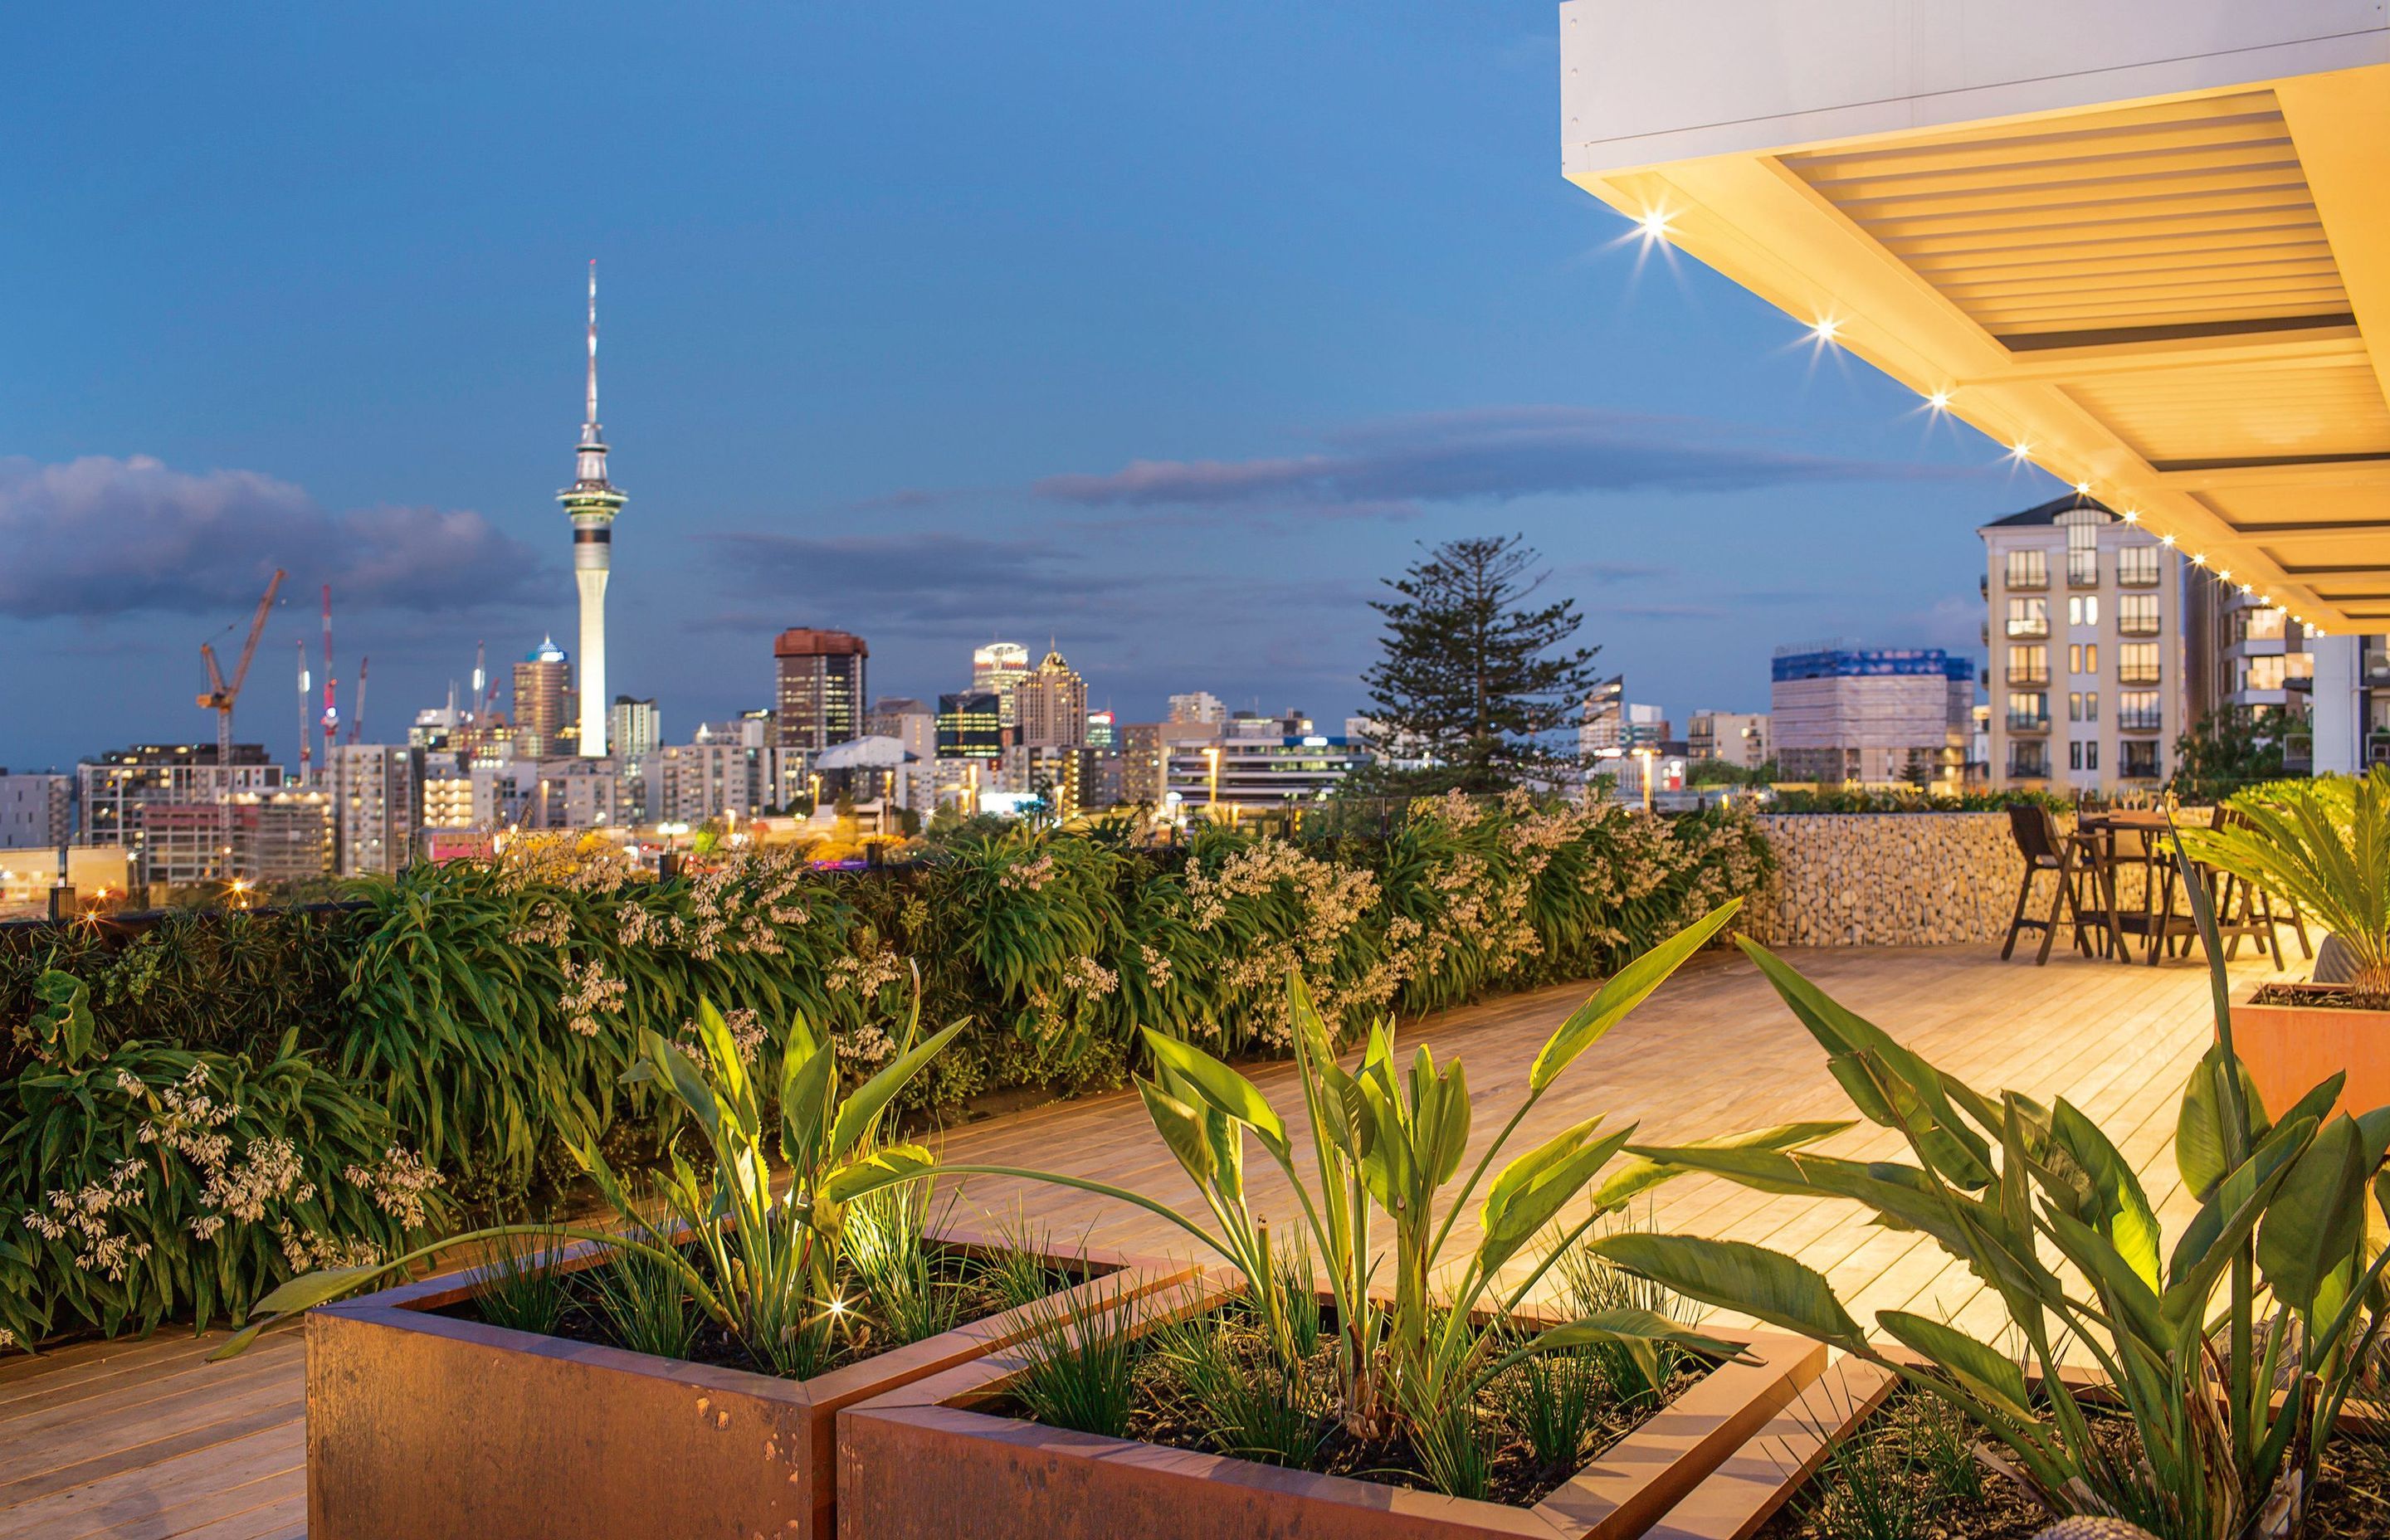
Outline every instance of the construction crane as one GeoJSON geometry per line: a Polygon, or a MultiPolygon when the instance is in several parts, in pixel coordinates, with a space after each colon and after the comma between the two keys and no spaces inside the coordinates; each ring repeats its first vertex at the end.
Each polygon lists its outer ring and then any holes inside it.
{"type": "Polygon", "coordinates": [[[218,768],[226,771],[225,785],[230,787],[229,768],[232,762],[234,708],[265,622],[285,573],[276,570],[256,610],[235,670],[228,684],[221,671],[212,642],[203,642],[200,647],[209,689],[197,698],[197,705],[217,712],[218,768]]]}
{"type": "Polygon", "coordinates": [[[353,695],[354,713],[349,726],[346,741],[353,746],[358,742],[365,717],[366,692],[369,658],[361,654],[353,695]]]}

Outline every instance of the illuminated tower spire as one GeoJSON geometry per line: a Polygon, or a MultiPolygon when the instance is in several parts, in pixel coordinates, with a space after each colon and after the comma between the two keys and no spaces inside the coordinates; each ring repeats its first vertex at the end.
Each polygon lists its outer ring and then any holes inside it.
{"type": "Polygon", "coordinates": [[[557,495],[573,523],[575,577],[580,597],[580,665],[578,681],[578,752],[585,757],[606,756],[608,709],[604,608],[610,566],[611,524],[627,497],[609,482],[606,466],[607,448],[598,418],[596,261],[589,263],[585,414],[578,448],[575,483],[557,495]]]}

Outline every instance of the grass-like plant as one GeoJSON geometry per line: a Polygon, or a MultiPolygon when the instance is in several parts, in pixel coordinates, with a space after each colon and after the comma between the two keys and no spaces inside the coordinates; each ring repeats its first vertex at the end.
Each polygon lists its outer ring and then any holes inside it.
{"type": "Polygon", "coordinates": [[[2346,945],[2355,963],[2353,986],[2362,995],[2390,998],[2390,765],[2375,764],[2365,776],[2338,776],[2272,783],[2235,795],[2229,805],[2244,820],[2219,829],[2183,830],[2180,839],[2190,854],[2296,905],[2346,945]]]}
{"type": "MultiPolygon", "coordinates": [[[[683,1272],[646,1249],[617,1248],[587,1274],[598,1310],[618,1344],[632,1352],[665,1358],[686,1358],[695,1339],[696,1326],[683,1272]]],[[[648,1233],[640,1238],[664,1244],[666,1239],[648,1233]]]]}
{"type": "Polygon", "coordinates": [[[1526,1355],[1491,1384],[1510,1422],[1526,1443],[1536,1464],[1547,1470],[1574,1470],[1596,1428],[1599,1409],[1611,1392],[1610,1380],[1590,1346],[1526,1355]]]}
{"type": "Polygon", "coordinates": [[[484,1322],[500,1328],[543,1335],[553,1334],[567,1310],[564,1277],[554,1267],[566,1242],[552,1229],[527,1229],[490,1237],[478,1249],[480,1266],[472,1290],[475,1309],[484,1322]]]}
{"type": "Polygon", "coordinates": [[[1051,1294],[1025,1302],[1022,1307],[1028,1331],[1020,1349],[1022,1367],[1010,1389],[1038,1420],[1048,1425],[1112,1438],[1127,1437],[1135,1398],[1131,1364],[1148,1311],[1143,1299],[1116,1278],[1105,1298],[1078,1313],[1051,1294]]]}
{"type": "Polygon", "coordinates": [[[2213,913],[2199,883],[2186,884],[2208,956],[2217,1040],[2192,1074],[2178,1110],[2176,1161],[2201,1210],[2169,1246],[2130,1161],[2085,1113],[2062,1097],[2049,1108],[2014,1092],[1991,1097],[1940,1070],[1833,1000],[1767,949],[1742,943],[1798,1020],[1826,1049],[1831,1072],[1866,1118],[1903,1136],[1910,1161],[1859,1162],[1801,1152],[1684,1147],[1638,1149],[1641,1157],[1770,1192],[1854,1200],[1887,1226],[1921,1233],[1985,1281],[2004,1308],[2024,1361],[1941,1322],[1896,1309],[1876,1312],[1876,1326],[1921,1357],[1887,1355],[1812,1268],[1760,1246],[1687,1236],[1623,1235],[1594,1240],[1590,1249],[1693,1298],[1796,1330],[1882,1365],[1976,1422],[2031,1495],[2055,1513],[2126,1518],[2166,1540],[2241,1540],[2262,1518],[2295,1529],[2339,1417],[2382,1338],[2389,1254],[2367,1235],[2376,1202],[2390,1206],[2390,1186],[2377,1176],[2390,1145],[2390,1109],[2330,1116],[2345,1077],[2335,1074],[2277,1115],[2268,1111],[2235,1052],[2226,975],[2213,913]],[[2086,1354],[2132,1422],[2138,1448],[2120,1457],[2094,1431],[2085,1400],[2059,1373],[2062,1351],[2086,1354]]]}
{"type": "Polygon", "coordinates": [[[1311,1382],[1306,1365],[1288,1366],[1267,1352],[1255,1357],[1240,1351],[1232,1322],[1221,1315],[1207,1314],[1158,1329],[1153,1352],[1176,1384],[1185,1414],[1197,1421],[1218,1452],[1265,1463],[1294,1468],[1308,1465],[1333,1425],[1320,1407],[1325,1399],[1311,1382]]]}

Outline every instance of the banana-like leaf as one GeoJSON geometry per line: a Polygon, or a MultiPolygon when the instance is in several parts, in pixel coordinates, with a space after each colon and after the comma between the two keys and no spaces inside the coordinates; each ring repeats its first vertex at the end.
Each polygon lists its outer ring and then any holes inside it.
{"type": "Polygon", "coordinates": [[[1537,1172],[1509,1196],[1497,1211],[1489,1196],[1484,1215],[1485,1233],[1477,1255],[1478,1276],[1489,1277],[1557,1216],[1559,1213],[1581,1192],[1633,1135],[1632,1125],[1586,1146],[1537,1172]]]}
{"type": "Polygon", "coordinates": [[[1471,1118],[1464,1064],[1456,1059],[1440,1073],[1435,1072],[1426,1047],[1422,1046],[1415,1073],[1414,1126],[1418,1146],[1416,1156],[1431,1191],[1452,1179],[1465,1153],[1471,1118]]]}
{"type": "Polygon", "coordinates": [[[922,1146],[909,1144],[884,1147],[831,1173],[823,1182],[817,1202],[840,1209],[872,1192],[934,1174],[938,1165],[934,1154],[922,1146]]]}
{"type": "Polygon", "coordinates": [[[1542,1144],[1510,1161],[1487,1191],[1482,1212],[1490,1229],[1493,1216],[1506,1208],[1511,1197],[1540,1173],[1579,1149],[1604,1119],[1600,1114],[1564,1129],[1542,1144]]]}
{"type": "MultiPolygon", "coordinates": [[[[2231,1146],[2224,1123],[2223,1051],[2220,1045],[2211,1047],[2193,1071],[2178,1110],[2176,1146],[2178,1167],[2186,1187],[2204,1202],[2229,1169],[2227,1151],[2231,1146]]],[[[2268,1131],[2265,1109],[2254,1079],[2236,1057],[2242,1103],[2248,1113],[2248,1135],[2243,1146],[2252,1149],[2268,1131]]],[[[2319,1086],[2281,1120],[2287,1123],[2306,1112],[2319,1118],[2338,1094],[2337,1076],[2319,1107],[2313,1105],[2319,1086]]]]}
{"type": "Polygon", "coordinates": [[[780,1101],[783,1155],[792,1167],[808,1175],[817,1172],[829,1157],[825,1139],[837,1075],[834,1048],[823,1044],[801,1051],[792,1041],[784,1059],[780,1101]]]}
{"type": "Polygon", "coordinates": [[[289,1279],[267,1293],[251,1307],[250,1318],[245,1327],[207,1355],[210,1362],[228,1359],[245,1352],[261,1332],[280,1317],[338,1300],[391,1271],[389,1263],[309,1272],[289,1279]]]}
{"type": "Polygon", "coordinates": [[[1234,1069],[1195,1046],[1147,1029],[1141,1033],[1157,1063],[1165,1066],[1196,1096],[1226,1115],[1246,1124],[1276,1153],[1283,1159],[1291,1148],[1285,1123],[1251,1081],[1234,1069]]]}
{"type": "MultiPolygon", "coordinates": [[[[1669,1148],[1691,1149],[1753,1149],[1784,1150],[1805,1146],[1837,1135],[1855,1125],[1849,1120],[1792,1123],[1669,1148]]],[[[1639,1156],[1610,1176],[1591,1195],[1596,1210],[1606,1213],[1620,1209],[1636,1197],[1682,1174],[1684,1169],[1639,1156]]]]}
{"type": "Polygon", "coordinates": [[[2293,1165],[2260,1221],[2256,1251],[2257,1265],[2278,1298],[2305,1312],[2312,1309],[2324,1278],[2337,1266],[2350,1261],[2364,1232],[2366,1185],[2372,1170],[2361,1164],[2359,1126],[2344,1113],[2323,1125],[2293,1165]]]}
{"type": "Polygon", "coordinates": [[[1646,999],[1661,984],[1739,913],[1743,900],[1739,897],[1723,904],[1699,920],[1629,962],[1598,989],[1594,995],[1568,1018],[1541,1048],[1530,1071],[1530,1090],[1538,1094],[1548,1087],[1571,1063],[1646,999]]]}
{"type": "Polygon", "coordinates": [[[2100,1129],[2062,1097],[2056,1105],[2050,1126],[2050,1141],[2065,1151],[2088,1182],[2089,1210],[2085,1217],[2107,1237],[2123,1261],[2152,1293],[2161,1287],[2158,1222],[2132,1167],[2100,1129]]]}
{"type": "Polygon", "coordinates": [[[1907,1312],[1889,1310],[1878,1312],[1877,1321],[1893,1338],[1925,1356],[1979,1397],[2023,1419],[2036,1418],[2022,1367],[1996,1349],[1945,1324],[1907,1312]]]}
{"type": "Polygon", "coordinates": [[[1596,1312],[1540,1332],[1524,1344],[1525,1353],[1531,1354],[1613,1342],[1670,1343],[1721,1362],[1748,1359],[1749,1341],[1722,1337],[1694,1329],[1651,1311],[1623,1307],[1596,1312]]]}
{"type": "Polygon", "coordinates": [[[1629,1152],[1668,1166],[1716,1174],[1758,1190],[1801,1196],[1850,1198],[1867,1205],[1890,1226],[1928,1233],[1964,1253],[1968,1241],[1960,1232],[1947,1201],[1929,1174],[1915,1167],[1891,1162],[1862,1163],[1831,1157],[1775,1149],[1695,1146],[1629,1147],[1629,1152]]]}
{"type": "Polygon", "coordinates": [[[1215,1150],[1198,1110],[1172,1095],[1157,1083],[1138,1076],[1136,1084],[1154,1126],[1201,1191],[1211,1192],[1217,1171],[1215,1150]]]}
{"type": "Polygon", "coordinates": [[[905,1085],[966,1027],[968,1019],[954,1021],[926,1040],[918,1043],[876,1073],[844,1098],[836,1115],[828,1153],[831,1160],[842,1160],[871,1137],[883,1109],[905,1085]]]}
{"type": "Polygon", "coordinates": [[[2221,1182],[2178,1241],[2168,1264],[2168,1285],[2161,1300],[2165,1317],[2175,1328],[2179,1347],[2186,1352],[2204,1323],[2209,1299],[2314,1131],[2313,1120],[2304,1119],[2277,1126],[2265,1145],[2221,1182]]]}
{"type": "Polygon", "coordinates": [[[1624,1233],[1589,1241],[1586,1249],[1686,1296],[1722,1308],[1735,1311],[1849,1351],[1865,1345],[1864,1333],[1833,1293],[1823,1276],[1793,1259],[1748,1243],[1684,1236],[1624,1233]]]}

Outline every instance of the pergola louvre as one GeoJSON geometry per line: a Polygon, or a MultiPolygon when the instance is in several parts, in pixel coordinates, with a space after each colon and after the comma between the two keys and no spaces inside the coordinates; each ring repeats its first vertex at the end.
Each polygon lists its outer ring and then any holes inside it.
{"type": "Polygon", "coordinates": [[[2390,631],[2390,39],[2380,7],[2316,0],[2257,10],[2124,0],[2065,6],[2028,0],[1996,6],[1954,0],[1741,0],[1628,14],[1617,0],[1571,0],[1562,8],[1566,175],[1632,219],[1663,221],[1667,240],[2029,458],[2108,501],[2319,629],[2390,631]],[[2037,58],[2031,34],[2083,38],[2086,14],[2098,13],[2084,54],[2037,58]],[[1677,73],[1666,89],[1632,76],[1657,55],[1677,73]]]}

